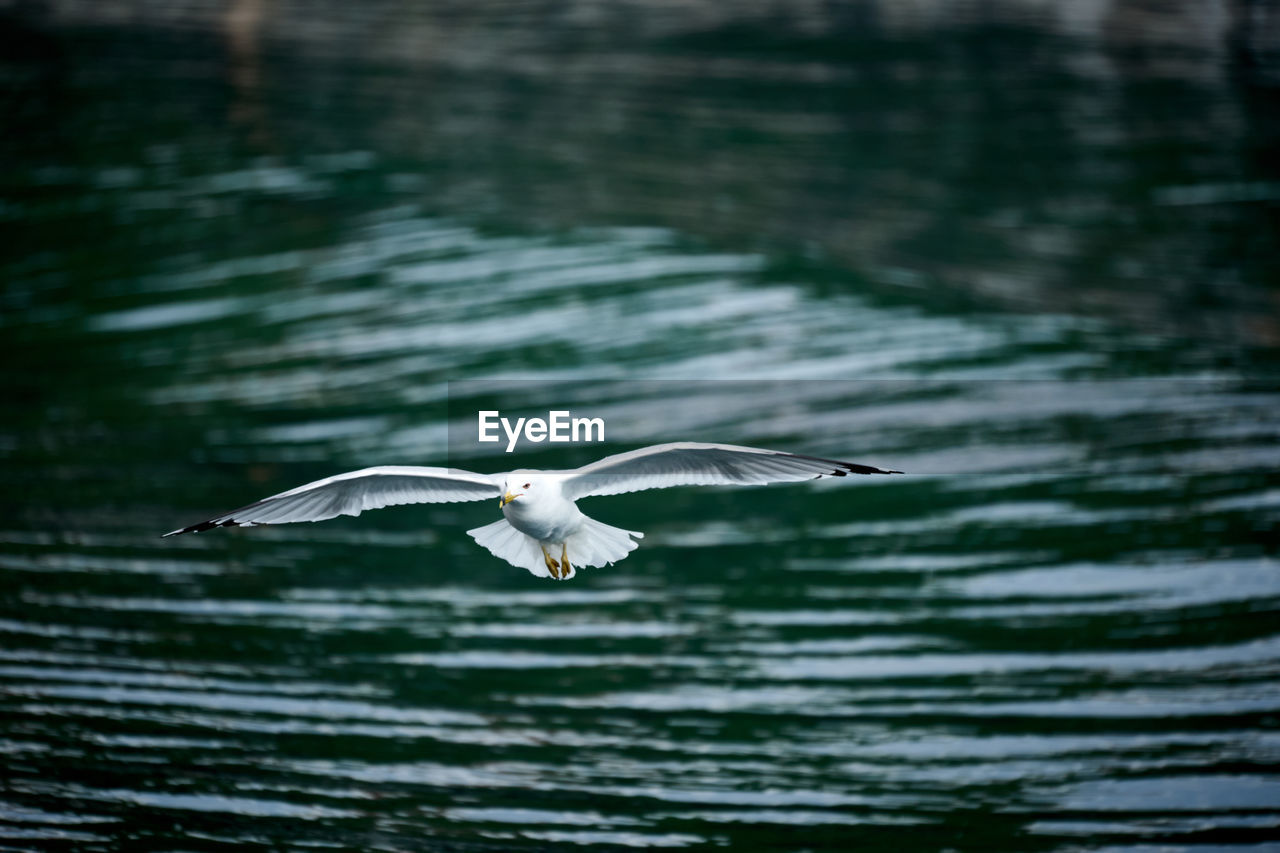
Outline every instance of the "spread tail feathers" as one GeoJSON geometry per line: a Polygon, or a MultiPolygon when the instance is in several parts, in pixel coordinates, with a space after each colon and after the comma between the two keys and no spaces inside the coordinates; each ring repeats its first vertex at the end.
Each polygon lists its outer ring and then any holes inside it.
{"type": "Polygon", "coordinates": [[[497,557],[506,561],[512,565],[527,569],[537,577],[552,577],[545,564],[538,541],[515,529],[503,518],[493,523],[466,531],[476,542],[497,557]]]}
{"type": "MultiPolygon", "coordinates": [[[[589,518],[584,518],[584,523],[580,530],[567,537],[564,543],[547,544],[552,558],[559,559],[561,555],[561,544],[567,552],[571,566],[568,579],[576,574],[575,567],[601,567],[625,558],[637,545],[633,538],[644,538],[642,533],[610,526],[589,518]]],[[[476,542],[497,557],[517,567],[525,568],[537,577],[552,577],[543,558],[540,542],[510,526],[505,518],[467,532],[476,542]]]]}
{"type": "Polygon", "coordinates": [[[584,516],[584,524],[577,532],[567,537],[565,544],[571,564],[583,566],[604,567],[624,558],[639,545],[632,537],[636,539],[643,538],[643,533],[626,530],[608,525],[584,516]]]}

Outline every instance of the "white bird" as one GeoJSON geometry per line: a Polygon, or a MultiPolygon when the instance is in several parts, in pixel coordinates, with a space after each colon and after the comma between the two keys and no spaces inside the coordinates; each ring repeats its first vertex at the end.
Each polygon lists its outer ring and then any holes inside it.
{"type": "Polygon", "coordinates": [[[168,536],[225,527],[327,520],[341,515],[356,516],[365,510],[403,504],[457,502],[499,498],[503,519],[466,533],[497,557],[538,576],[566,580],[576,575],[575,566],[601,567],[625,558],[644,534],[606,525],[581,513],[575,502],[580,498],[686,485],[761,485],[857,474],[893,474],[901,472],[841,461],[744,446],[687,442],[656,445],[614,455],[573,470],[520,469],[491,475],[450,468],[403,466],[372,467],[319,480],[164,535],[168,536]]]}

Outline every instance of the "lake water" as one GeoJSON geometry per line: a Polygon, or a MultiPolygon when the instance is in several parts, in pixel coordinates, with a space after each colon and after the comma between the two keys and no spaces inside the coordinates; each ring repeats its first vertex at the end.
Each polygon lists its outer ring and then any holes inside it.
{"type": "Polygon", "coordinates": [[[1277,294],[1277,71],[1266,34],[1239,23],[1248,2],[1203,15],[1179,4],[1075,4],[1076,18],[1013,2],[962,17],[874,2],[784,14],[690,6],[442,8],[403,19],[375,3],[344,15],[244,2],[207,16],[196,3],[165,15],[138,0],[139,26],[69,1],[5,19],[0,268],[0,508],[0,844],[7,849],[325,849],[486,851],[726,847],[747,850],[1255,851],[1280,846],[1280,474],[1277,294]],[[627,560],[557,584],[494,560],[462,532],[498,518],[494,503],[390,508],[352,519],[159,539],[161,533],[322,476],[373,464],[558,467],[640,444],[711,439],[832,456],[908,472],[760,489],[681,489],[583,501],[590,515],[647,534],[627,560]],[[564,408],[606,419],[606,445],[500,450],[470,442],[478,409],[531,413],[564,408]]]}

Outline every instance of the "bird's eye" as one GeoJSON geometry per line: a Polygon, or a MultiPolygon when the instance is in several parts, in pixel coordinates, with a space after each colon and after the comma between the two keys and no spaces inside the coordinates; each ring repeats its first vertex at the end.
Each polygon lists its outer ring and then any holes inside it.
{"type": "Polygon", "coordinates": [[[521,487],[526,489],[530,488],[531,483],[526,483],[521,487]]]}

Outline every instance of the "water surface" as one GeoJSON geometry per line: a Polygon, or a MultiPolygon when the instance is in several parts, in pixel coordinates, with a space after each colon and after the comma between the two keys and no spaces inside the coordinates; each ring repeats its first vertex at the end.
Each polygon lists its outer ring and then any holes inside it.
{"type": "Polygon", "coordinates": [[[1280,399],[1274,379],[1274,176],[1258,153],[1272,137],[1267,67],[1245,74],[1249,34],[1147,47],[1120,3],[1102,23],[1043,21],[1010,7],[992,19],[899,20],[883,9],[870,17],[686,22],[640,12],[630,42],[599,22],[514,30],[495,12],[442,24],[432,56],[365,49],[420,43],[353,12],[353,33],[287,37],[276,12],[249,29],[211,25],[120,31],[85,12],[6,23],[26,47],[12,54],[4,203],[0,561],[0,842],[15,849],[736,849],[1257,850],[1280,839],[1280,632],[1275,529],[1280,506],[1280,399]],[[720,440],[781,447],[903,469],[908,475],[746,490],[683,490],[584,501],[592,515],[648,534],[628,560],[558,585],[497,562],[462,533],[497,517],[491,504],[400,508],[329,522],[160,539],[160,533],[311,479],[370,464],[562,465],[658,440],[720,440]],[[477,408],[579,406],[609,423],[609,447],[480,453],[456,440],[477,408]]]}

